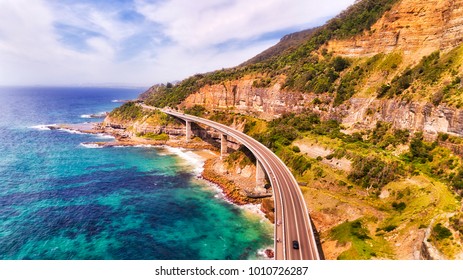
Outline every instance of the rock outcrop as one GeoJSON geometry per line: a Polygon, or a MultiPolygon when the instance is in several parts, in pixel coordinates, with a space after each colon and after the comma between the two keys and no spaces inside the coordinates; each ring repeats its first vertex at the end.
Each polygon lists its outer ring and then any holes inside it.
{"type": "Polygon", "coordinates": [[[108,116],[103,121],[102,125],[109,133],[113,134],[118,135],[123,138],[134,137],[141,133],[142,134],[150,133],[157,134],[165,133],[171,136],[185,136],[185,128],[182,124],[174,125],[172,124],[168,125],[152,124],[143,120],[139,121],[128,121],[116,119],[108,116]]]}
{"type": "Polygon", "coordinates": [[[390,122],[394,128],[401,129],[407,129],[413,131],[422,131],[431,138],[435,138],[439,132],[463,136],[463,110],[452,108],[445,105],[434,106],[433,104],[426,102],[411,102],[396,100],[386,100],[371,98],[352,98],[348,103],[340,107],[335,110],[335,115],[340,115],[343,124],[353,129],[357,128],[362,129],[369,128],[373,128],[377,121],[390,122]]]}
{"type": "Polygon", "coordinates": [[[206,86],[197,92],[191,95],[183,102],[181,106],[190,107],[200,104],[210,110],[225,109],[266,119],[274,119],[286,113],[294,113],[301,112],[305,109],[310,108],[321,114],[323,118],[337,119],[349,128],[358,129],[373,128],[378,121],[382,121],[392,123],[393,127],[399,129],[407,129],[413,132],[422,131],[429,137],[434,138],[440,132],[463,136],[463,110],[450,107],[444,104],[436,106],[429,102],[406,101],[397,99],[357,98],[352,98],[343,105],[322,110],[312,104],[316,95],[302,93],[286,92],[282,90],[278,84],[271,88],[252,88],[252,79],[247,80],[238,80],[218,85],[206,86]]]}
{"type": "Polygon", "coordinates": [[[307,103],[311,100],[309,95],[295,92],[287,92],[281,89],[281,83],[277,83],[273,86],[269,88],[257,88],[252,86],[256,78],[248,77],[240,80],[229,81],[219,84],[204,86],[198,91],[190,95],[186,99],[181,105],[181,107],[191,107],[195,105],[199,105],[203,106],[209,110],[232,110],[232,111],[255,116],[265,119],[272,119],[288,112],[298,112],[302,111],[307,103]]]}
{"type": "MultiPolygon", "coordinates": [[[[190,107],[200,104],[209,110],[224,109],[255,116],[269,120],[276,118],[286,113],[297,113],[309,108],[321,114],[323,118],[337,119],[349,128],[358,129],[373,128],[378,120],[391,123],[395,129],[407,129],[413,132],[420,131],[433,138],[440,132],[463,136],[463,111],[443,104],[436,106],[429,102],[406,101],[394,99],[360,98],[352,98],[341,106],[322,110],[312,104],[316,95],[302,93],[286,92],[280,89],[279,84],[272,88],[252,88],[252,80],[237,80],[223,84],[204,87],[197,92],[191,95],[183,102],[181,106],[190,107]]],[[[146,129],[143,125],[137,129],[146,129]]]]}
{"type": "Polygon", "coordinates": [[[426,1],[416,0],[402,0],[389,11],[365,33],[348,40],[338,40],[330,41],[328,45],[328,49],[339,55],[355,57],[362,56],[371,56],[380,53],[389,53],[395,51],[402,51],[407,55],[412,55],[415,60],[420,60],[422,56],[427,55],[437,50],[448,50],[455,47],[463,42],[463,0],[430,0],[426,1]]]}

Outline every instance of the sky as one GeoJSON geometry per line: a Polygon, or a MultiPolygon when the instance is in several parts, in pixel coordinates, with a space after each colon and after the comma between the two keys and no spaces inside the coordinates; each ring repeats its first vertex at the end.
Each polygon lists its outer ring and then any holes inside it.
{"type": "Polygon", "coordinates": [[[286,34],[321,25],[352,4],[354,0],[156,0],[0,0],[0,85],[8,86],[55,85],[112,85],[143,86],[180,80],[192,75],[235,66],[249,59],[275,44],[286,34]]]}

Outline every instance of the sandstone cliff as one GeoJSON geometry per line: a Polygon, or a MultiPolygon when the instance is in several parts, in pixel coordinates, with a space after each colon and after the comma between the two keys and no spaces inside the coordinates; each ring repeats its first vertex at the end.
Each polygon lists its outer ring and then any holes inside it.
{"type": "MultiPolygon", "coordinates": [[[[256,116],[266,119],[273,119],[287,113],[298,113],[309,107],[319,113],[326,119],[337,119],[350,129],[366,129],[373,128],[378,121],[391,122],[394,128],[415,131],[422,131],[431,138],[435,138],[439,132],[463,136],[463,110],[453,108],[444,104],[437,106],[425,101],[419,102],[408,101],[397,99],[353,98],[339,107],[333,107],[320,105],[316,106],[312,104],[316,96],[311,94],[289,92],[281,91],[279,83],[271,88],[252,88],[253,79],[247,80],[238,80],[218,85],[206,86],[199,91],[191,95],[183,102],[181,106],[190,107],[200,104],[210,110],[222,109],[256,116]]],[[[138,130],[145,129],[145,126],[137,126],[138,130]]]]}
{"type": "Polygon", "coordinates": [[[265,119],[272,119],[288,112],[301,112],[312,99],[309,95],[296,92],[288,92],[281,89],[281,82],[275,83],[272,87],[266,88],[257,88],[252,85],[257,78],[247,77],[239,80],[229,81],[219,84],[204,86],[198,91],[189,95],[180,107],[191,107],[195,105],[199,105],[203,106],[209,110],[230,110],[259,117],[265,119]]]}
{"type": "Polygon", "coordinates": [[[427,1],[415,0],[402,0],[389,11],[385,13],[381,19],[371,27],[370,31],[368,31],[351,39],[345,40],[336,40],[328,42],[328,49],[333,51],[337,54],[354,57],[363,56],[371,56],[380,53],[388,53],[399,50],[412,57],[416,60],[437,50],[448,50],[458,45],[463,42],[463,0],[431,0],[427,1]]]}
{"type": "Polygon", "coordinates": [[[439,132],[453,134],[463,136],[463,111],[443,105],[435,106],[433,104],[425,102],[411,102],[396,100],[381,100],[373,98],[352,98],[348,103],[335,110],[341,118],[343,124],[353,129],[357,129],[373,128],[377,121],[382,121],[392,123],[393,127],[400,129],[408,129],[412,131],[422,131],[431,138],[435,138],[439,132]]]}

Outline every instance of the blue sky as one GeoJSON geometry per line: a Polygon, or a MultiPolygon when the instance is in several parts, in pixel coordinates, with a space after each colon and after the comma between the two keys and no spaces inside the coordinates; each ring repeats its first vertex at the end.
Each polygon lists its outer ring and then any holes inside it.
{"type": "Polygon", "coordinates": [[[147,86],[157,83],[179,80],[194,74],[238,65],[276,43],[286,34],[322,24],[329,18],[334,16],[354,2],[353,0],[216,0],[79,0],[0,0],[0,85],[126,85],[147,86]]]}

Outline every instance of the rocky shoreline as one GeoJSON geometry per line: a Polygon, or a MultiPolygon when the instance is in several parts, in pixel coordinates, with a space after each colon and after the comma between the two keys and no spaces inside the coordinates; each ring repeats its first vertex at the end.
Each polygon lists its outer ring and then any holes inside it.
{"type": "MultiPolygon", "coordinates": [[[[86,123],[84,124],[70,124],[50,125],[45,127],[51,130],[62,130],[81,133],[103,135],[114,137],[114,141],[105,142],[101,141],[97,142],[86,142],[81,144],[85,146],[102,148],[147,146],[160,147],[166,146],[171,147],[189,149],[196,151],[206,150],[214,152],[215,155],[207,156],[203,154],[199,155],[206,159],[203,168],[200,178],[217,185],[222,191],[226,200],[236,205],[240,206],[252,204],[253,205],[259,205],[260,210],[270,222],[274,223],[273,210],[273,202],[269,199],[256,199],[248,197],[245,192],[246,186],[246,182],[235,183],[239,180],[238,175],[222,174],[216,170],[217,161],[221,161],[216,147],[198,139],[186,142],[182,136],[170,136],[168,140],[154,140],[132,135],[126,136],[111,128],[107,128],[100,123],[86,123]]],[[[266,257],[273,258],[273,249],[266,248],[265,253],[266,257]]]]}
{"type": "MultiPolygon", "coordinates": [[[[61,130],[74,131],[82,133],[104,135],[114,137],[115,141],[105,142],[107,141],[87,142],[81,143],[84,145],[90,145],[103,148],[108,147],[153,146],[165,146],[177,148],[181,148],[195,150],[208,150],[217,154],[213,157],[207,157],[204,166],[204,170],[201,175],[202,178],[220,186],[223,191],[226,198],[231,202],[237,205],[254,204],[260,204],[261,200],[248,197],[242,190],[247,188],[243,186],[238,186],[229,176],[225,176],[216,170],[216,166],[220,160],[217,148],[206,142],[196,139],[186,142],[183,136],[172,136],[167,140],[155,140],[138,137],[132,135],[128,137],[122,136],[118,133],[114,133],[112,129],[108,130],[99,123],[88,123],[84,124],[63,124],[46,126],[52,130],[61,130]]],[[[245,185],[250,182],[242,182],[241,185],[245,185]]]]}

